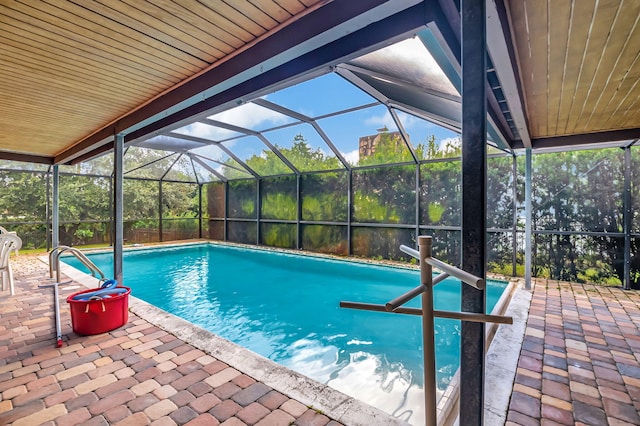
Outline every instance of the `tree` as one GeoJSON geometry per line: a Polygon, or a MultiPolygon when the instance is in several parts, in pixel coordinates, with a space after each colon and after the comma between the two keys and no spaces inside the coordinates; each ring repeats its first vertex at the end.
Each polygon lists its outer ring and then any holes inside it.
{"type": "MultiPolygon", "coordinates": [[[[534,156],[533,189],[533,225],[535,230],[566,231],[622,232],[622,189],[621,174],[622,152],[610,150],[576,151],[534,156]]],[[[606,282],[619,284],[623,274],[623,239],[603,236],[581,237],[553,232],[538,237],[534,243],[534,266],[536,275],[562,280],[606,282]]]]}

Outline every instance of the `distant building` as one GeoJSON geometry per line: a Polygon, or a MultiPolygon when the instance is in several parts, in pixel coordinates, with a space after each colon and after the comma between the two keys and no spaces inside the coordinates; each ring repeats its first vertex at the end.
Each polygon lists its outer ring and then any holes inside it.
{"type": "Polygon", "coordinates": [[[377,129],[378,133],[374,135],[363,136],[359,138],[359,157],[362,158],[368,157],[376,152],[376,148],[380,143],[384,134],[386,140],[395,142],[396,146],[402,146],[404,143],[401,133],[399,131],[389,132],[387,127],[383,127],[385,128],[377,129]]]}

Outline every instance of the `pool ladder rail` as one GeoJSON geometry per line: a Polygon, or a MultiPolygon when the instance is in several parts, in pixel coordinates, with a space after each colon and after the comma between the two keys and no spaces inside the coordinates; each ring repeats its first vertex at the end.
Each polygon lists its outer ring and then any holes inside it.
{"type": "Polygon", "coordinates": [[[448,277],[453,277],[479,290],[483,290],[485,286],[485,280],[453,266],[431,257],[432,236],[420,236],[418,240],[419,246],[419,251],[403,245],[400,246],[400,250],[419,260],[421,284],[383,305],[367,303],[340,301],[340,307],[346,308],[384,312],[417,315],[422,316],[423,330],[424,379],[425,421],[426,426],[437,426],[437,409],[434,322],[435,317],[475,322],[490,322],[504,324],[513,324],[513,317],[466,312],[455,312],[434,310],[433,295],[433,287],[448,277]],[[422,296],[422,308],[403,307],[402,305],[420,295],[422,296]],[[433,279],[432,273],[433,266],[443,272],[433,279]]]}
{"type": "Polygon", "coordinates": [[[72,280],[61,282],[60,275],[60,256],[64,253],[69,253],[78,259],[82,264],[88,268],[94,278],[98,278],[102,281],[106,280],[104,273],[90,260],[79,249],[62,245],[56,247],[49,252],[49,266],[50,278],[53,279],[55,274],[55,282],[51,284],[40,285],[39,288],[53,287],[54,291],[54,301],[56,328],[56,347],[62,347],[62,338],[59,303],[59,291],[58,286],[71,283],[72,280]]]}

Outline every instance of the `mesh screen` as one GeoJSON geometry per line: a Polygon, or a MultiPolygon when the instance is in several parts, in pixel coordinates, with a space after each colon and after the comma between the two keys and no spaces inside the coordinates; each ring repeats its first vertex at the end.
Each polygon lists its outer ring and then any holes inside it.
{"type": "Polygon", "coordinates": [[[461,223],[461,162],[458,160],[449,160],[445,161],[425,163],[420,166],[420,224],[427,225],[438,225],[459,226],[461,223]]]}
{"type": "Polygon", "coordinates": [[[162,182],[162,212],[163,218],[197,217],[198,213],[198,184],[162,182]]]}
{"type": "Polygon", "coordinates": [[[335,172],[333,173],[328,173],[304,175],[301,178],[302,220],[309,221],[323,221],[346,222],[348,215],[348,177],[347,173],[335,172]]]}
{"type": "Polygon", "coordinates": [[[163,219],[163,233],[162,237],[163,241],[194,239],[199,238],[199,218],[190,218],[186,219],[180,218],[182,219],[163,219]]]}
{"type": "Polygon", "coordinates": [[[297,244],[297,236],[296,225],[291,224],[271,223],[261,223],[261,244],[269,246],[284,248],[296,248],[297,244]]]}
{"type": "Polygon", "coordinates": [[[267,219],[292,220],[296,220],[297,216],[297,184],[295,176],[285,176],[287,177],[265,178],[261,184],[261,217],[267,219]]]}
{"type": "Polygon", "coordinates": [[[542,234],[544,235],[535,235],[533,247],[533,273],[535,277],[549,278],[555,280],[615,285],[621,285],[622,281],[624,264],[624,238],[618,237],[600,237],[576,235],[542,234]]]}
{"type": "Polygon", "coordinates": [[[148,219],[146,220],[124,221],[123,225],[125,244],[138,244],[158,242],[160,241],[159,228],[159,221],[154,219],[148,219]]]}
{"type": "Polygon", "coordinates": [[[487,271],[500,274],[513,275],[513,234],[510,232],[487,232],[487,271]]]}
{"type": "Polygon", "coordinates": [[[257,181],[253,180],[243,180],[239,181],[232,181],[228,182],[228,216],[231,218],[244,218],[248,219],[256,217],[257,181]]]}
{"type": "Polygon", "coordinates": [[[631,228],[633,232],[640,233],[640,147],[635,146],[631,148],[631,201],[632,223],[631,228]]]}
{"type": "Polygon", "coordinates": [[[218,220],[207,220],[208,228],[208,233],[205,233],[205,231],[203,228],[203,235],[208,235],[208,238],[216,240],[224,240],[224,221],[218,220]]]}
{"type": "Polygon", "coordinates": [[[534,229],[540,230],[620,232],[622,228],[623,178],[623,151],[618,149],[565,152],[533,156],[533,177],[532,181],[533,223],[534,229]]]}
{"type": "Polygon", "coordinates": [[[227,221],[228,229],[228,240],[234,242],[249,244],[257,244],[257,226],[255,222],[227,221]]]}
{"type": "Polygon", "coordinates": [[[212,183],[205,186],[206,192],[207,199],[207,203],[203,202],[203,206],[207,207],[206,211],[209,218],[224,218],[225,214],[225,188],[223,183],[212,183]]]}
{"type": "Polygon", "coordinates": [[[392,228],[380,228],[356,227],[352,229],[352,235],[353,255],[358,256],[394,260],[401,260],[408,261],[412,258],[399,250],[399,245],[403,244],[411,247],[415,247],[415,230],[392,228]]]}
{"type": "Polygon", "coordinates": [[[353,172],[353,222],[370,223],[389,223],[408,224],[415,223],[416,211],[416,201],[415,196],[416,180],[415,166],[397,166],[390,167],[360,170],[353,172]]]}
{"type": "Polygon", "coordinates": [[[61,224],[59,228],[59,242],[61,245],[74,246],[97,245],[105,245],[110,243],[110,226],[109,222],[70,222],[61,224]]]}
{"type": "MultiPolygon", "coordinates": [[[[0,219],[3,223],[12,222],[42,222],[46,221],[46,211],[47,177],[46,173],[14,172],[0,169],[0,219]]],[[[4,227],[12,227],[8,225],[4,227]]]]}
{"type": "Polygon", "coordinates": [[[70,221],[76,221],[110,219],[110,179],[101,177],[90,177],[78,175],[61,175],[59,178],[59,211],[61,222],[70,221]]]}
{"type": "Polygon", "coordinates": [[[302,239],[302,249],[307,250],[324,253],[343,255],[348,255],[348,243],[347,226],[317,225],[306,224],[301,227],[302,239]]]}
{"type": "Polygon", "coordinates": [[[512,157],[493,157],[487,159],[487,228],[509,229],[513,227],[513,214],[514,210],[513,189],[514,178],[513,173],[513,161],[512,157]]]}
{"type": "Polygon", "coordinates": [[[194,168],[189,157],[185,155],[182,155],[173,163],[171,169],[164,175],[163,180],[183,182],[194,182],[194,183],[198,181],[194,168]]]}
{"type": "Polygon", "coordinates": [[[429,235],[433,237],[432,246],[432,256],[440,260],[455,266],[460,266],[461,262],[461,231],[455,230],[421,230],[420,235],[429,235]]]}
{"type": "Polygon", "coordinates": [[[158,200],[159,194],[159,183],[156,181],[125,179],[123,183],[124,198],[123,207],[125,220],[140,219],[159,218],[158,200]]]}
{"type": "Polygon", "coordinates": [[[22,248],[26,250],[31,249],[47,249],[47,226],[44,224],[37,224],[14,223],[10,224],[1,224],[9,231],[16,231],[22,241],[22,248]]]}
{"type": "Polygon", "coordinates": [[[631,259],[630,265],[631,275],[631,288],[638,290],[640,290],[640,238],[636,237],[631,238],[631,259]]]}

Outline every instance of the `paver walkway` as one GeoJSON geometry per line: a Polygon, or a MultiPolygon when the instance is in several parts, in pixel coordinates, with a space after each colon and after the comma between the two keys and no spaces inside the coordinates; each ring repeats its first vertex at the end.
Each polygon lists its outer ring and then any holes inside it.
{"type": "Polygon", "coordinates": [[[339,426],[338,422],[278,392],[130,313],[128,324],[112,332],[94,336],[77,336],[71,331],[69,311],[66,302],[66,296],[83,288],[61,286],[60,302],[65,340],[63,347],[56,349],[52,288],[38,289],[39,284],[49,283],[47,267],[35,257],[21,255],[13,261],[17,294],[11,298],[7,290],[0,293],[0,425],[109,425],[214,425],[235,426],[250,425],[265,426],[290,425],[339,426]]]}
{"type": "Polygon", "coordinates": [[[508,413],[507,425],[640,425],[640,292],[597,286],[538,280],[534,285],[531,306],[508,413]]]}

